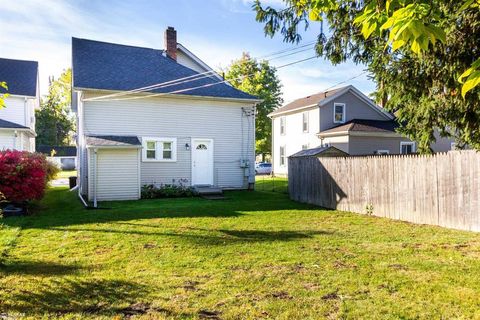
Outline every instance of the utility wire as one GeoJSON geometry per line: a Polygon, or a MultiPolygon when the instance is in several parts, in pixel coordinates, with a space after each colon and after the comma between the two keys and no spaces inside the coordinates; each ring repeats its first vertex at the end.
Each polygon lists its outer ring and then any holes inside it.
{"type": "MultiPolygon", "coordinates": [[[[186,83],[199,80],[204,78],[211,77],[217,74],[215,71],[211,70],[206,72],[200,73],[193,75],[164,82],[155,84],[126,91],[120,92],[92,98],[84,99],[84,101],[104,100],[105,98],[109,98],[121,96],[153,90],[162,88],[186,83]]],[[[269,60],[279,59],[288,56],[296,54],[309,50],[314,47],[311,45],[316,42],[309,43],[293,48],[285,49],[262,57],[274,56],[283,53],[291,51],[296,51],[282,56],[272,58],[269,60]],[[312,46],[311,48],[301,49],[310,46],[312,46]]],[[[268,59],[265,60],[269,61],[268,59]]]]}

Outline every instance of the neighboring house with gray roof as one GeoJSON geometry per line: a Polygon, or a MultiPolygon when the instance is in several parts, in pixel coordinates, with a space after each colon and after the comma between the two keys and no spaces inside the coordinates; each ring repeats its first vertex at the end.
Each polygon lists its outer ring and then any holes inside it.
{"type": "MultiPolygon", "coordinates": [[[[288,171],[288,157],[302,150],[325,146],[333,146],[350,155],[391,154],[412,153],[416,151],[416,144],[395,131],[398,125],[393,116],[377,105],[369,98],[353,86],[348,86],[315,94],[304,98],[298,99],[276,110],[269,115],[272,120],[272,157],[274,174],[286,175],[288,171]]],[[[437,143],[431,145],[434,152],[450,150],[451,144],[445,139],[438,139],[437,143]]]]}
{"type": "Polygon", "coordinates": [[[213,186],[226,189],[245,189],[254,186],[255,106],[260,100],[229,85],[207,65],[176,41],[176,31],[170,27],[165,32],[165,50],[160,50],[72,38],[72,63],[74,99],[73,108],[77,115],[78,127],[77,139],[79,162],[78,171],[80,192],[93,201],[139,199],[142,184],[171,184],[180,181],[193,186],[213,186]]]}
{"type": "Polygon", "coordinates": [[[8,93],[8,97],[4,99],[6,107],[0,110],[0,150],[7,149],[11,149],[34,152],[35,150],[35,109],[39,108],[40,102],[39,93],[38,70],[38,63],[35,61],[28,61],[0,58],[0,82],[6,82],[8,89],[0,89],[0,93],[8,93]]]}

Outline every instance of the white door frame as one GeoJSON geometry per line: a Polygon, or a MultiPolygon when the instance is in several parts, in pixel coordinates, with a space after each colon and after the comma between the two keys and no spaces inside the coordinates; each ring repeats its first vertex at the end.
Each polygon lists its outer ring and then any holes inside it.
{"type": "Polygon", "coordinates": [[[201,141],[208,141],[210,144],[212,159],[211,164],[212,168],[211,185],[213,186],[215,182],[214,179],[214,140],[209,138],[192,138],[191,141],[191,186],[195,185],[194,176],[194,169],[195,171],[194,162],[194,158],[195,146],[196,142],[201,141]]]}

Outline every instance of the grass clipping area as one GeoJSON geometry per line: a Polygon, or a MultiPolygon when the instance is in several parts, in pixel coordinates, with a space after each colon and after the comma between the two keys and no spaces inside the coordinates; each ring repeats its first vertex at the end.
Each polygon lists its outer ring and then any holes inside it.
{"type": "Polygon", "coordinates": [[[0,220],[0,315],[13,318],[120,319],[131,317],[138,319],[257,319],[261,318],[288,319],[350,318],[389,319],[480,318],[480,238],[479,234],[411,224],[379,218],[322,209],[290,201],[284,192],[226,192],[228,200],[212,201],[197,198],[185,199],[165,199],[104,203],[111,210],[84,210],[74,194],[63,188],[50,189],[34,216],[0,220]]]}

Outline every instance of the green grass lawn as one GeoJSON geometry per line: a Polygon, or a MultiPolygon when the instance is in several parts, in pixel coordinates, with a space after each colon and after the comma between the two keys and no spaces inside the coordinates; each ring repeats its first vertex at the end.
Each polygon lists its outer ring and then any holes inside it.
{"type": "Polygon", "coordinates": [[[330,211],[292,202],[283,192],[227,192],[228,200],[212,201],[197,198],[185,199],[167,199],[104,203],[105,210],[84,210],[74,194],[62,187],[49,190],[32,217],[1,219],[0,238],[0,315],[36,319],[128,318],[131,314],[140,319],[174,318],[243,319],[316,319],[320,318],[419,319],[480,318],[480,235],[335,211],[330,211]]]}
{"type": "Polygon", "coordinates": [[[260,191],[267,191],[284,193],[288,193],[288,182],[287,178],[279,177],[272,177],[268,175],[257,175],[256,177],[256,181],[255,190],[260,191]]]}

